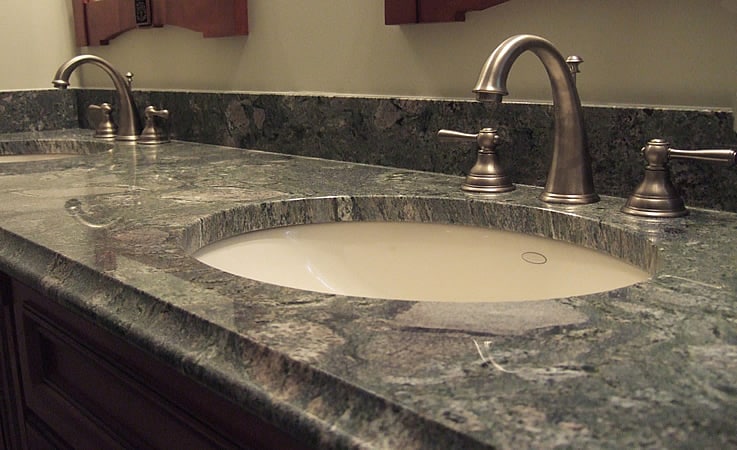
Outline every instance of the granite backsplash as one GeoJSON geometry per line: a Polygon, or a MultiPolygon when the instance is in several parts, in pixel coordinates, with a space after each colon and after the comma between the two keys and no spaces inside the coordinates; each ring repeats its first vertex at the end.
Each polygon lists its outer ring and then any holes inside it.
{"type": "MultiPolygon", "coordinates": [[[[156,91],[135,91],[138,109],[151,105],[170,109],[172,137],[181,140],[452,174],[465,174],[475,160],[475,143],[441,143],[436,136],[437,129],[445,128],[474,133],[484,127],[497,127],[504,141],[499,148],[501,161],[515,183],[541,186],[545,183],[551,153],[553,122],[551,105],[523,103],[482,104],[475,101],[278,94],[223,93],[156,91]]],[[[650,138],[665,138],[676,148],[737,147],[737,133],[733,130],[733,112],[639,107],[585,106],[584,113],[597,193],[626,198],[642,177],[644,164],[639,150],[650,138]]],[[[0,92],[0,132],[44,130],[88,126],[85,110],[90,103],[113,102],[113,91],[72,89],[67,91],[56,90],[0,92]]],[[[718,164],[695,161],[674,161],[671,165],[672,178],[689,205],[737,212],[737,172],[718,164]]]]}
{"type": "Polygon", "coordinates": [[[27,91],[0,91],[0,133],[7,133],[29,131],[42,131],[78,127],[77,98],[78,90],[29,90],[27,91]]]}

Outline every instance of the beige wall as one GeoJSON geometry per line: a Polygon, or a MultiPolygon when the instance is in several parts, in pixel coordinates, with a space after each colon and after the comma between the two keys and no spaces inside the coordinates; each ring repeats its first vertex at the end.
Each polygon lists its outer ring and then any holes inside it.
{"type": "Polygon", "coordinates": [[[17,0],[0,0],[0,62],[0,90],[15,90],[51,88],[51,81],[58,66],[64,61],[77,53],[74,40],[71,2],[64,0],[41,1],[17,0]]]}
{"type": "MultiPolygon", "coordinates": [[[[576,53],[585,59],[578,83],[584,103],[636,104],[730,108],[737,93],[737,0],[515,0],[484,11],[469,13],[465,23],[383,26],[383,0],[249,0],[250,36],[203,40],[198,33],[174,27],[136,30],[114,39],[109,46],[80,49],[107,58],[122,71],[134,71],[136,88],[152,89],[338,93],[347,94],[468,98],[482,64],[496,45],[510,35],[521,33],[539,34],[553,41],[564,55],[576,53]]],[[[21,67],[9,80],[0,82],[0,89],[46,87],[59,60],[69,55],[68,45],[58,44],[36,56],[21,45],[13,48],[21,67]]],[[[510,98],[536,100],[550,98],[545,72],[531,54],[523,55],[509,76],[510,98]]],[[[43,19],[33,49],[58,32],[65,44],[71,39],[69,8],[31,6],[69,2],[34,2],[10,0],[26,16],[33,14],[43,19]]],[[[88,86],[108,86],[103,74],[94,68],[85,71],[82,83],[88,86]]],[[[10,33],[13,40],[25,32],[16,25],[15,31],[0,31],[0,36],[10,33]]],[[[6,14],[4,21],[15,24],[6,14]]]]}

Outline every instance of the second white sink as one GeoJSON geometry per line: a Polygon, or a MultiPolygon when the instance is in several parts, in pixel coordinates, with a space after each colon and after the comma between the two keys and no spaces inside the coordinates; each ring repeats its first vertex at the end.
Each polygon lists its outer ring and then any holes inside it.
{"type": "Polygon", "coordinates": [[[423,301],[478,302],[519,301],[566,297],[606,291],[634,284],[649,279],[649,273],[610,256],[582,247],[554,240],[519,233],[467,226],[404,222],[340,222],[323,224],[290,226],[247,233],[208,245],[193,254],[198,260],[223,271],[251,279],[283,286],[326,293],[376,298],[423,301]]]}
{"type": "Polygon", "coordinates": [[[73,157],[80,156],[75,154],[59,153],[48,153],[44,154],[26,154],[4,155],[0,155],[0,164],[5,163],[16,163],[31,162],[51,160],[69,158],[73,157]]]}

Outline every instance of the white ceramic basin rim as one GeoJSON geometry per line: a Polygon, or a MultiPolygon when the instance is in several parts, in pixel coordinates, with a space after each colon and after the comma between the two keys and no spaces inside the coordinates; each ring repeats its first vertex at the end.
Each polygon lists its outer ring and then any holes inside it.
{"type": "Polygon", "coordinates": [[[491,302],[536,300],[574,296],[606,291],[634,284],[649,279],[648,273],[634,266],[602,253],[564,242],[519,233],[467,226],[405,222],[339,222],[322,224],[290,226],[246,233],[208,245],[193,254],[199,261],[226,272],[267,283],[306,290],[343,295],[386,299],[453,302],[491,302]]]}
{"type": "Polygon", "coordinates": [[[4,155],[0,155],[0,163],[16,163],[33,162],[68,158],[78,156],[77,154],[63,153],[46,153],[44,154],[22,154],[4,155]]]}

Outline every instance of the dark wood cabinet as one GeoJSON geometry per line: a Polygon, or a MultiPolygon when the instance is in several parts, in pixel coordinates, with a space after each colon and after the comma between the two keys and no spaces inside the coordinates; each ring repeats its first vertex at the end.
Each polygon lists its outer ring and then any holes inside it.
{"type": "Polygon", "coordinates": [[[306,448],[296,439],[177,371],[155,357],[45,297],[22,283],[0,274],[2,292],[2,426],[3,448],[12,449],[72,448],[76,449],[155,448],[165,449],[178,448],[232,448],[275,449],[306,448]]]}
{"type": "Polygon", "coordinates": [[[385,0],[385,24],[390,25],[417,23],[465,21],[465,12],[485,9],[503,3],[509,0],[385,0]]]}
{"type": "Polygon", "coordinates": [[[10,279],[0,272],[0,435],[2,448],[7,449],[22,448],[26,446],[25,435],[22,431],[23,427],[22,402],[20,384],[20,377],[17,362],[17,357],[15,341],[15,328],[13,322],[12,299],[10,289],[10,279]]]}
{"type": "Polygon", "coordinates": [[[142,27],[172,25],[194,30],[202,33],[204,37],[221,37],[248,34],[248,9],[247,0],[72,0],[75,25],[76,42],[78,46],[88,46],[107,45],[110,40],[126,31],[142,27]]]}

